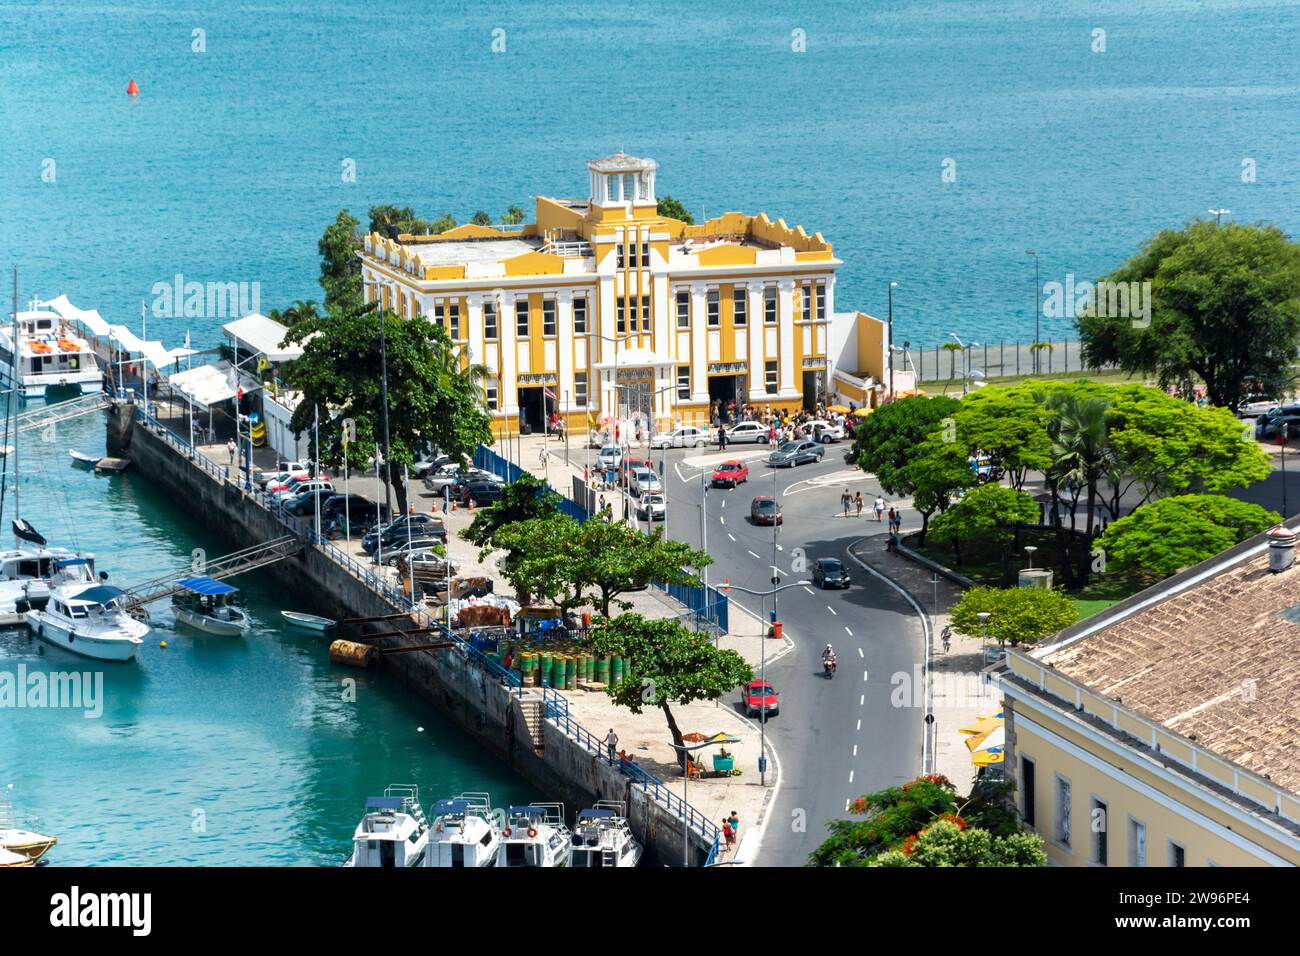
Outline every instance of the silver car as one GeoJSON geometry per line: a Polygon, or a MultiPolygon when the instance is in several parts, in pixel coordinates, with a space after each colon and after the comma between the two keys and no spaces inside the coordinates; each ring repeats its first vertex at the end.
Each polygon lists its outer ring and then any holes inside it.
{"type": "Polygon", "coordinates": [[[600,451],[597,461],[598,466],[602,470],[616,469],[621,465],[623,457],[623,452],[621,447],[616,445],[606,445],[600,451]]]}
{"type": "Polygon", "coordinates": [[[737,424],[726,430],[726,436],[728,443],[766,443],[768,439],[770,429],[761,423],[753,421],[746,421],[737,424]]]}
{"type": "Polygon", "coordinates": [[[703,447],[710,439],[706,428],[691,426],[684,426],[667,433],[656,434],[650,441],[650,448],[659,449],[669,447],[703,447]]]}
{"type": "Polygon", "coordinates": [[[633,474],[629,484],[629,492],[639,499],[649,493],[660,494],[663,490],[662,483],[656,473],[649,469],[639,469],[633,474]]]}
{"type": "Polygon", "coordinates": [[[825,452],[824,444],[813,440],[799,440],[786,442],[770,453],[766,460],[767,464],[772,467],[793,467],[800,464],[816,462],[821,460],[825,452]]]}

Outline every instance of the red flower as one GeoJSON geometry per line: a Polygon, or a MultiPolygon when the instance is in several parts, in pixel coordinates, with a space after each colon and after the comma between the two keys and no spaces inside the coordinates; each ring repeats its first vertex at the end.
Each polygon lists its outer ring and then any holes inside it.
{"type": "Polygon", "coordinates": [[[916,833],[907,837],[902,843],[899,848],[904,855],[910,855],[917,844],[919,837],[916,833]]]}
{"type": "Polygon", "coordinates": [[[957,826],[959,830],[963,830],[967,829],[968,825],[964,818],[956,814],[945,814],[940,819],[953,823],[957,826]]]}

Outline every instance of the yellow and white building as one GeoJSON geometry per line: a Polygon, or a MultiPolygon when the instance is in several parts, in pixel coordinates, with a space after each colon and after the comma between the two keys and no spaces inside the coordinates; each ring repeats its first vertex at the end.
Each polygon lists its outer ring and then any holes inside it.
{"type": "Polygon", "coordinates": [[[881,397],[887,362],[883,323],[861,313],[835,313],[835,273],[841,264],[827,240],[766,216],[728,213],[693,226],[657,213],[656,162],[619,153],[589,162],[587,199],[536,198],[535,221],[517,228],[464,225],[435,236],[368,234],[361,254],[366,296],[405,317],[423,314],[444,325],[467,359],[490,369],[486,397],[499,433],[520,419],[540,428],[546,412],[559,410],[570,430],[612,419],[653,421],[659,431],[684,422],[707,421],[713,399],[791,410],[836,397],[836,364],[851,372],[848,397],[872,405],[881,397]]]}
{"type": "Polygon", "coordinates": [[[1015,778],[1022,820],[1043,837],[1051,862],[1067,866],[1293,866],[1300,863],[1300,570],[1293,565],[1294,535],[1277,530],[1250,540],[1063,631],[1044,646],[1010,651],[998,678],[1005,702],[1005,770],[1015,778]]]}

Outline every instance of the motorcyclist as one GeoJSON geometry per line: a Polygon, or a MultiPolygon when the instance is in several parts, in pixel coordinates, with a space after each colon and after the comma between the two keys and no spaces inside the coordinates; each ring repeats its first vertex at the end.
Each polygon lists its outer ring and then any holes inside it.
{"type": "Polygon", "coordinates": [[[830,667],[834,667],[836,662],[836,656],[832,645],[828,643],[822,653],[822,658],[824,665],[829,665],[830,667]]]}

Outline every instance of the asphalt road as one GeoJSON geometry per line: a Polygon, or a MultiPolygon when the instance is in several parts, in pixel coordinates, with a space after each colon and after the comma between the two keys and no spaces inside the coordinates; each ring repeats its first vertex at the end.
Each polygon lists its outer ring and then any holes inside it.
{"type": "MultiPolygon", "coordinates": [[[[830,591],[799,585],[781,590],[776,597],[778,616],[796,648],[765,667],[765,676],[780,693],[780,713],[766,722],[780,763],[780,785],[757,861],[761,865],[798,867],[824,838],[827,820],[845,817],[848,801],[867,792],[910,780],[921,771],[923,723],[919,697],[906,697],[914,706],[895,706],[890,695],[909,692],[924,660],[923,629],[906,599],[848,558],[847,547],[864,536],[884,530],[869,509],[879,489],[869,477],[844,463],[845,442],[828,446],[822,462],[774,471],[763,465],[767,446],[732,445],[722,454],[715,448],[676,450],[651,455],[657,469],[664,456],[669,536],[699,546],[701,542],[701,470],[707,482],[716,461],[739,457],[750,465],[750,480],[736,489],[708,489],[706,510],[707,550],[716,559],[708,572],[709,581],[766,592],[775,573],[783,584],[811,579],[812,561],[819,557],[840,557],[854,578],[850,589],[830,591]],[[773,536],[773,528],[755,526],[749,518],[750,500],[757,495],[774,495],[784,508],[784,523],[773,536]],[[862,493],[866,503],[862,517],[844,517],[838,500],[845,487],[862,493]],[[821,651],[828,642],[836,648],[839,669],[831,681],[822,676],[821,651]]],[[[733,589],[729,598],[766,620],[773,598],[752,596],[733,589]]],[[[746,774],[757,772],[756,754],[744,757],[746,774]]],[[[769,651],[781,650],[783,643],[768,639],[769,651]]]]}

